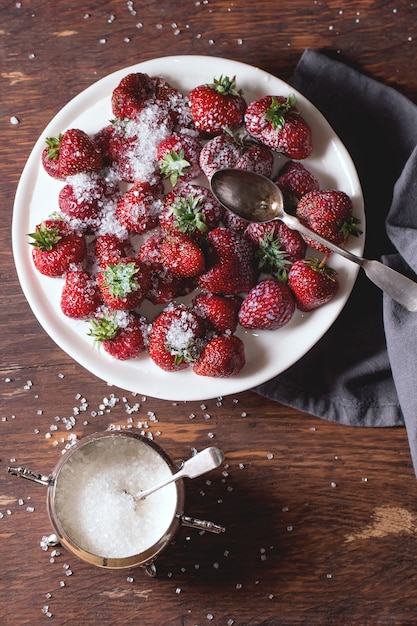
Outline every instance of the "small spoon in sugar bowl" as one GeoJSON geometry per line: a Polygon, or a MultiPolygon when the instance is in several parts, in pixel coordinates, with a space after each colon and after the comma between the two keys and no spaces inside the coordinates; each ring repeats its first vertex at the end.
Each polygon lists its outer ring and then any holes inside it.
{"type": "Polygon", "coordinates": [[[218,467],[224,461],[224,454],[219,448],[212,446],[204,449],[183,463],[181,469],[164,480],[147,489],[143,490],[132,496],[136,503],[165,486],[184,477],[191,478],[195,478],[218,467]]]}
{"type": "Polygon", "coordinates": [[[325,246],[332,251],[359,265],[371,281],[394,300],[411,312],[417,312],[417,283],[400,273],[379,261],[365,259],[325,239],[301,223],[298,218],[285,212],[283,196],[278,186],[271,180],[259,174],[245,170],[233,169],[223,169],[215,172],[211,178],[210,183],[212,192],[217,199],[226,209],[250,222],[258,222],[262,223],[277,220],[281,221],[290,228],[310,237],[325,246]]]}

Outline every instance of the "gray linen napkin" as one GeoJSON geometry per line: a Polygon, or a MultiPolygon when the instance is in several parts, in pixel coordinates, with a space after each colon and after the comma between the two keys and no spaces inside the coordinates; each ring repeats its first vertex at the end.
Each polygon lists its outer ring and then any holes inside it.
{"type": "MultiPolygon", "coordinates": [[[[322,339],[296,364],[280,375],[254,389],[259,394],[316,416],[351,426],[384,427],[406,425],[414,467],[417,475],[417,313],[410,313],[382,293],[360,272],[352,293],[342,313],[322,339]]],[[[417,134],[417,107],[393,88],[383,85],[324,53],[307,49],[303,54],[290,81],[293,86],[307,97],[325,116],[350,153],[356,166],[364,194],[367,229],[364,257],[379,259],[416,279],[417,265],[417,134]]]]}

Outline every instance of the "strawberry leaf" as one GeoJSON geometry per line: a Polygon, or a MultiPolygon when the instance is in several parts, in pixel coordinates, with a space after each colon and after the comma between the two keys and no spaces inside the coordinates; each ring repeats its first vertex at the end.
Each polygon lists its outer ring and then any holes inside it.
{"type": "Polygon", "coordinates": [[[290,94],[283,103],[280,103],[276,97],[272,97],[272,101],[271,104],[265,112],[265,117],[272,125],[275,130],[281,130],[285,123],[285,117],[290,111],[293,113],[298,113],[294,107],[296,102],[296,98],[294,94],[290,94]]]}

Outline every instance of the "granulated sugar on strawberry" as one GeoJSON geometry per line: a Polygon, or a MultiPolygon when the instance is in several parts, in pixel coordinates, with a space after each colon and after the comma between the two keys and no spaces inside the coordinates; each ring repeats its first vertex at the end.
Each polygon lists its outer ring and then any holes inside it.
{"type": "Polygon", "coordinates": [[[132,233],[142,234],[156,227],[158,224],[159,215],[163,207],[164,188],[160,182],[153,184],[146,182],[136,181],[131,188],[122,195],[118,201],[116,211],[116,216],[121,225],[132,233]]]}
{"type": "Polygon", "coordinates": [[[157,158],[161,173],[164,177],[169,180],[172,186],[175,186],[179,181],[186,182],[198,177],[202,172],[199,161],[202,146],[197,137],[182,133],[175,133],[162,140],[157,147],[157,158]]]}
{"type": "Polygon", "coordinates": [[[315,258],[309,258],[300,260],[293,264],[290,270],[288,278],[288,284],[294,295],[298,309],[305,312],[313,310],[332,300],[338,289],[338,282],[335,270],[325,264],[325,260],[320,261],[315,258]]]}
{"type": "Polygon", "coordinates": [[[187,306],[182,304],[176,305],[171,303],[153,321],[149,339],[148,351],[151,358],[159,367],[166,371],[178,371],[189,367],[198,357],[205,344],[205,325],[203,320],[187,306]]]}
{"type": "Polygon", "coordinates": [[[296,97],[292,94],[287,97],[281,96],[265,96],[249,104],[245,114],[245,123],[247,131],[252,137],[261,142],[273,150],[281,153],[292,159],[301,160],[307,158],[312,152],[311,132],[310,128],[296,107],[296,97]]]}
{"type": "Polygon", "coordinates": [[[47,219],[36,226],[35,232],[29,235],[34,240],[30,242],[33,247],[32,252],[32,258],[35,266],[38,271],[43,274],[50,277],[59,277],[63,276],[71,269],[75,266],[82,263],[85,258],[87,253],[87,249],[85,237],[78,231],[74,231],[65,221],[58,219],[47,219]]]}
{"type": "Polygon", "coordinates": [[[131,312],[123,311],[107,311],[104,309],[95,317],[90,320],[90,328],[89,335],[93,338],[95,343],[102,347],[108,353],[114,358],[121,360],[125,360],[135,358],[146,350],[148,330],[148,325],[146,319],[138,316],[131,312]]]}
{"type": "MultiPolygon", "coordinates": [[[[69,218],[85,223],[85,227],[94,227],[94,224],[98,218],[103,204],[106,200],[106,182],[96,174],[83,173],[71,177],[67,177],[67,184],[60,191],[58,198],[58,205],[62,213],[69,218]]],[[[115,188],[112,193],[116,193],[115,188]]]]}
{"type": "Polygon", "coordinates": [[[218,78],[214,78],[213,83],[207,83],[194,88],[190,92],[188,96],[190,109],[192,114],[195,127],[202,135],[209,136],[217,135],[222,133],[224,129],[237,129],[243,124],[244,114],[246,107],[246,103],[241,90],[237,89],[235,77],[231,78],[222,75],[218,78]]]}
{"type": "Polygon", "coordinates": [[[212,377],[225,378],[237,375],[245,365],[245,354],[243,341],[235,335],[226,334],[212,338],[205,347],[202,353],[193,366],[194,373],[201,376],[208,376],[212,377]]]}
{"type": "Polygon", "coordinates": [[[286,325],[292,318],[295,311],[295,301],[291,291],[287,285],[272,278],[268,278],[263,280],[253,287],[244,299],[239,312],[239,322],[243,327],[248,329],[269,330],[276,330],[286,325]]]}
{"type": "MultiPolygon", "coordinates": [[[[359,228],[359,220],[352,215],[353,207],[352,200],[345,192],[337,190],[319,190],[309,192],[302,197],[297,205],[296,214],[300,221],[312,230],[328,240],[338,245],[344,245],[350,235],[358,236],[361,232],[359,228]]],[[[328,254],[329,250],[323,245],[317,242],[312,237],[303,236],[309,246],[328,254]]]]}
{"type": "Polygon", "coordinates": [[[98,264],[101,268],[105,268],[109,263],[113,264],[117,264],[120,259],[127,257],[130,246],[129,238],[121,238],[115,234],[111,233],[105,233],[96,237],[94,244],[95,254],[98,264]]]}
{"type": "Polygon", "coordinates": [[[62,312],[68,317],[75,319],[87,319],[93,317],[103,301],[96,281],[85,271],[81,269],[70,271],[66,274],[65,281],[61,294],[60,304],[62,312]]]}

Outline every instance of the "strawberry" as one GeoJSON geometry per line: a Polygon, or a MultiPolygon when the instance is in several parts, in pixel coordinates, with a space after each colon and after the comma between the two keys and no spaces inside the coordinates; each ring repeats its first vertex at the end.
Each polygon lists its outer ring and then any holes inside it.
{"type": "Polygon", "coordinates": [[[200,167],[209,180],[214,172],[220,169],[234,168],[241,154],[240,148],[233,136],[227,133],[223,133],[208,140],[203,147],[200,154],[200,167]]]}
{"type": "Polygon", "coordinates": [[[188,103],[188,99],[182,93],[161,77],[151,77],[151,83],[153,92],[152,103],[162,110],[165,116],[170,118],[173,127],[180,129],[186,128],[189,129],[194,129],[194,125],[191,112],[188,103]]]}
{"type": "Polygon", "coordinates": [[[270,177],[272,173],[274,159],[272,153],[269,148],[261,144],[257,144],[250,142],[246,142],[243,146],[242,152],[235,165],[235,169],[241,169],[251,171],[265,176],[270,177]]]}
{"type": "Polygon", "coordinates": [[[245,123],[248,133],[253,137],[273,150],[282,153],[292,159],[298,160],[307,158],[312,153],[311,131],[308,125],[295,107],[296,101],[294,94],[290,94],[287,98],[283,96],[265,96],[249,104],[245,114],[245,123]]]}
{"type": "Polygon", "coordinates": [[[287,324],[291,319],[295,311],[295,302],[291,291],[287,285],[272,278],[267,278],[260,282],[250,290],[248,294],[244,299],[239,312],[239,322],[245,329],[276,330],[287,324]]]}
{"type": "Polygon", "coordinates": [[[118,118],[122,119],[129,118],[136,119],[152,95],[153,91],[152,81],[147,74],[138,72],[139,73],[131,73],[123,77],[112,93],[111,100],[112,112],[118,118]]]}
{"type": "Polygon", "coordinates": [[[137,316],[130,312],[119,311],[117,312],[105,312],[90,320],[90,330],[88,334],[92,337],[97,344],[103,347],[105,351],[118,360],[125,360],[137,357],[146,350],[147,330],[146,320],[137,316]]]}
{"type": "Polygon", "coordinates": [[[249,290],[256,283],[257,273],[254,246],[241,234],[224,227],[219,227],[208,233],[208,239],[212,247],[209,270],[198,277],[198,282],[201,288],[209,292],[226,295],[235,295],[249,290]]]}
{"type": "Polygon", "coordinates": [[[92,317],[102,302],[101,295],[96,282],[88,273],[83,270],[74,270],[67,273],[65,279],[65,283],[61,293],[60,307],[63,313],[68,317],[76,319],[86,319],[92,317]]]}
{"type": "Polygon", "coordinates": [[[155,318],[150,332],[148,349],[150,358],[161,368],[166,371],[178,371],[186,368],[197,359],[200,353],[204,342],[203,338],[205,326],[203,320],[187,306],[182,304],[175,305],[171,303],[155,318]]]}
{"type": "Polygon", "coordinates": [[[58,158],[58,154],[59,138],[53,137],[49,137],[45,139],[46,145],[43,149],[41,157],[41,162],[45,171],[46,171],[48,175],[55,179],[60,180],[65,180],[65,175],[61,172],[59,159],[58,158]]]}
{"type": "Polygon", "coordinates": [[[85,172],[97,172],[103,167],[103,157],[99,148],[89,136],[83,131],[79,129],[70,129],[56,137],[47,138],[48,152],[43,155],[42,161],[45,168],[50,173],[56,169],[57,177],[62,178],[85,172]]]}
{"type": "Polygon", "coordinates": [[[163,188],[160,183],[154,184],[137,181],[129,190],[122,195],[118,201],[116,211],[116,216],[120,224],[130,231],[136,233],[141,234],[150,230],[157,226],[158,222],[158,218],[163,206],[163,188]]]}
{"type": "Polygon", "coordinates": [[[245,357],[243,341],[235,335],[221,335],[211,339],[205,347],[202,353],[193,366],[194,373],[202,376],[219,377],[223,378],[233,376],[239,373],[245,364],[245,357]]]}
{"type": "Polygon", "coordinates": [[[324,261],[320,261],[315,258],[309,258],[300,260],[294,263],[289,271],[288,284],[294,295],[298,309],[305,312],[318,308],[332,299],[338,290],[338,282],[335,270],[326,265],[324,261]]]}
{"type": "Polygon", "coordinates": [[[117,235],[109,233],[104,233],[106,234],[98,235],[95,241],[95,253],[99,266],[103,268],[110,263],[113,264],[117,264],[120,259],[126,257],[129,244],[128,239],[120,239],[117,235]]]}
{"type": "Polygon", "coordinates": [[[265,272],[273,274],[278,280],[286,280],[288,270],[291,264],[296,260],[304,257],[306,250],[306,243],[299,233],[290,229],[283,223],[277,221],[267,223],[251,223],[246,230],[246,235],[257,246],[256,255],[259,269],[265,272]]]}
{"type": "MultiPolygon", "coordinates": [[[[296,211],[297,216],[303,224],[326,239],[338,245],[344,245],[350,234],[357,236],[361,233],[359,226],[359,220],[352,216],[353,205],[349,196],[342,191],[332,190],[319,190],[309,192],[303,196],[298,203],[296,211]]],[[[310,246],[325,253],[329,252],[327,248],[310,237],[306,236],[304,238],[310,246]]]]}
{"type": "Polygon", "coordinates": [[[100,270],[97,277],[98,285],[102,294],[103,299],[109,308],[119,310],[128,310],[133,309],[140,305],[143,300],[146,296],[151,284],[151,276],[150,269],[135,259],[130,257],[120,258],[117,264],[110,263],[100,270]]]}
{"type": "Polygon", "coordinates": [[[157,145],[157,158],[161,172],[165,178],[169,179],[172,186],[176,185],[178,181],[185,182],[197,177],[201,174],[201,170],[199,160],[201,149],[201,145],[198,139],[192,136],[178,133],[174,133],[163,140],[157,145]]]}
{"type": "Polygon", "coordinates": [[[191,236],[180,232],[172,232],[167,234],[161,246],[161,257],[164,267],[168,269],[172,275],[178,278],[188,278],[199,275],[204,271],[205,265],[204,255],[201,249],[191,236]]]}
{"type": "Polygon", "coordinates": [[[165,269],[152,273],[151,284],[146,298],[154,305],[167,304],[177,297],[182,295],[183,280],[176,277],[169,271],[165,269]]]}
{"type": "Polygon", "coordinates": [[[200,293],[194,299],[192,303],[193,308],[201,317],[207,321],[214,330],[220,333],[233,333],[236,329],[238,321],[238,313],[242,300],[239,296],[233,296],[229,297],[221,295],[206,293],[200,293]]]}
{"type": "Polygon", "coordinates": [[[28,235],[34,240],[29,243],[34,246],[32,250],[32,256],[34,264],[38,271],[47,276],[54,277],[60,277],[70,270],[72,266],[79,264],[83,261],[86,256],[87,250],[86,241],[83,235],[79,231],[75,231],[68,226],[63,220],[55,219],[48,219],[36,226],[35,232],[28,235]]]}
{"type": "Polygon", "coordinates": [[[69,182],[60,190],[58,197],[58,203],[60,210],[66,217],[79,220],[93,226],[99,215],[103,203],[104,193],[104,184],[96,178],[92,179],[88,174],[79,174],[68,178],[69,182]]]}
{"type": "Polygon", "coordinates": [[[159,217],[160,226],[165,233],[173,229],[180,232],[192,234],[195,237],[199,237],[218,226],[223,215],[223,209],[214,197],[210,190],[198,185],[193,185],[189,183],[184,183],[179,185],[165,197],[165,205],[159,217]]]}
{"type": "Polygon", "coordinates": [[[163,234],[158,229],[147,237],[138,250],[137,257],[141,263],[148,265],[151,268],[156,271],[162,270],[164,268],[161,256],[161,247],[164,240],[163,234]]]}
{"type": "Polygon", "coordinates": [[[243,124],[244,114],[246,107],[246,103],[242,95],[242,90],[237,90],[235,77],[231,78],[221,75],[217,80],[215,77],[213,83],[201,85],[191,90],[188,95],[189,104],[196,129],[205,136],[211,136],[221,134],[225,128],[234,129],[239,127],[243,124]]]}
{"type": "Polygon", "coordinates": [[[283,193],[286,206],[287,209],[296,208],[299,199],[308,192],[318,190],[319,188],[319,183],[317,179],[302,163],[295,161],[288,161],[281,169],[278,176],[274,181],[283,193]]]}

